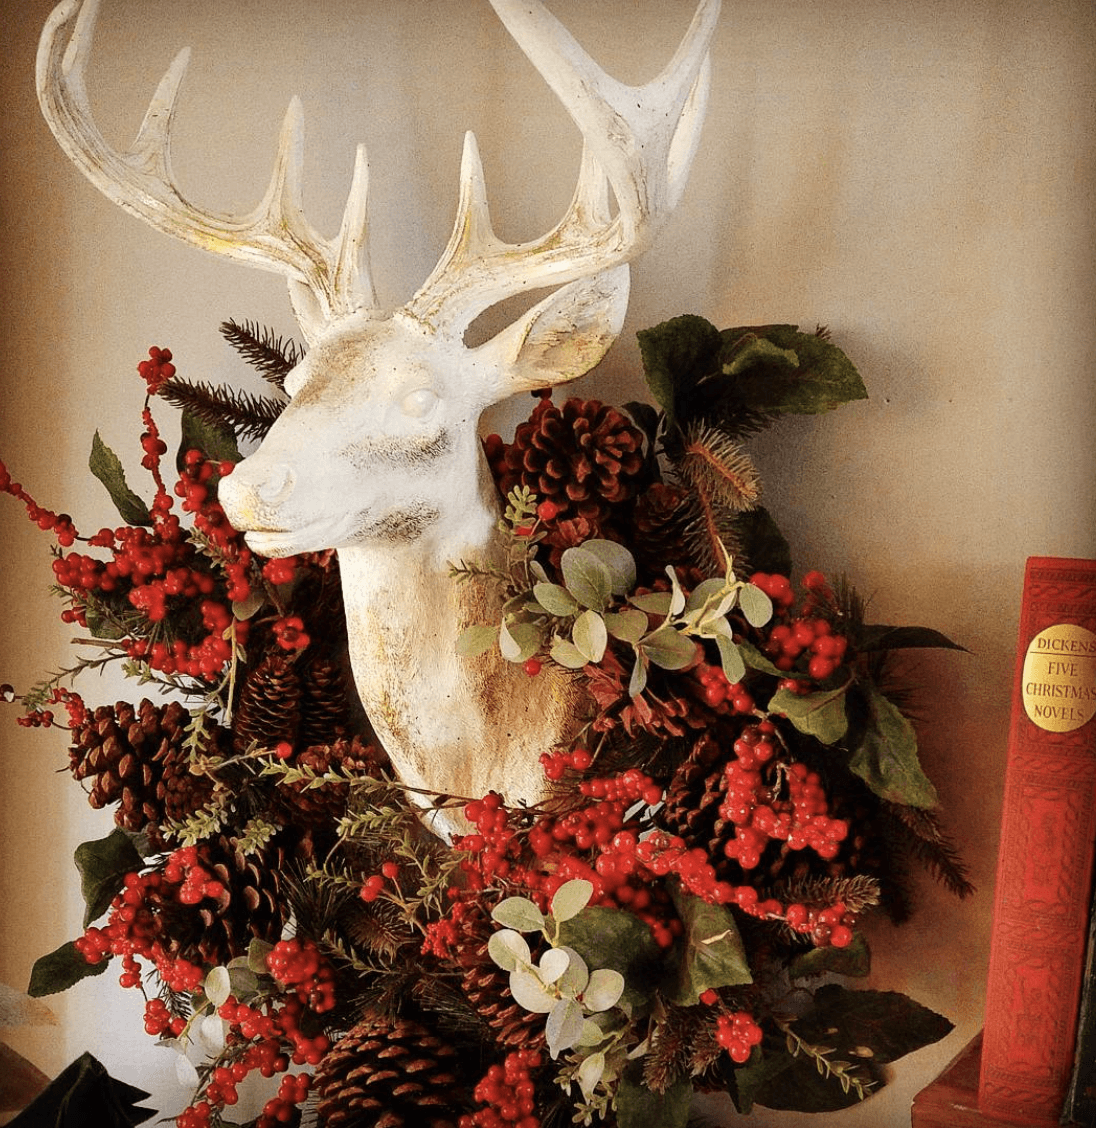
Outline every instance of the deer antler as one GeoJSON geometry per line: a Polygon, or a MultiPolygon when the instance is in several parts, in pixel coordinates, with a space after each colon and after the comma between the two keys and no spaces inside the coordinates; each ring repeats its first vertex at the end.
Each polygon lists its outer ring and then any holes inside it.
{"type": "Polygon", "coordinates": [[[170,168],[170,134],[178,93],[189,59],[189,48],[181,50],[159,83],[131,149],[119,153],[106,142],[94,123],[86,94],[85,71],[94,32],[98,0],[66,0],[53,11],[42,33],[37,60],[37,89],[44,116],[62,148],[98,189],[113,201],[161,231],[198,246],[286,276],[298,317],[306,328],[358,310],[375,308],[377,303],[365,259],[368,170],[364,147],[358,146],[353,178],[339,234],[331,241],[318,234],[305,217],[301,205],[302,113],[299,99],[292,99],[283,123],[272,181],[262,201],[246,217],[230,218],[196,208],[179,191],[170,168]],[[66,32],[75,23],[67,43],[66,32]]]}
{"type": "Polygon", "coordinates": [[[541,239],[510,245],[498,239],[492,231],[482,168],[474,135],[467,134],[462,164],[460,204],[451,239],[435,270],[405,309],[434,329],[459,335],[478,314],[502,298],[525,290],[562,284],[621,265],[642,252],[681,195],[697,145],[707,99],[710,65],[708,50],[719,15],[720,0],[702,0],[679,49],[663,72],[642,87],[631,87],[618,82],[601,69],[539,0],[490,0],[496,13],[578,125],[585,143],[575,198],[561,221],[541,239]],[[618,211],[611,216],[606,188],[611,185],[618,211]]]}

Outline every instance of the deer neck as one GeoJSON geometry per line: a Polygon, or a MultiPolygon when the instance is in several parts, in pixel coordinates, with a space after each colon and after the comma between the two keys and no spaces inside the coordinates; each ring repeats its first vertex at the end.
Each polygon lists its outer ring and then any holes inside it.
{"type": "MultiPolygon", "coordinates": [[[[544,790],[539,755],[567,737],[577,715],[569,678],[549,666],[535,679],[496,652],[468,659],[457,654],[457,637],[470,624],[499,622],[500,604],[493,587],[480,578],[458,581],[449,574],[451,563],[484,565],[500,556],[495,495],[484,464],[475,505],[465,505],[461,517],[462,536],[407,541],[396,546],[350,546],[339,551],[353,672],[361,701],[401,781],[412,788],[474,799],[496,789],[510,802],[537,802],[544,790]]],[[[447,833],[460,826],[460,820],[443,821],[438,828],[447,833]]]]}

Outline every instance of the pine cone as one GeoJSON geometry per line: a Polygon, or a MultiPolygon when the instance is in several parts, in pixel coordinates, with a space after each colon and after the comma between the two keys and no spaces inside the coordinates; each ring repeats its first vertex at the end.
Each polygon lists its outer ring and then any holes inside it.
{"type": "MultiPolygon", "coordinates": [[[[631,500],[644,469],[643,434],[620,412],[595,400],[568,399],[561,410],[546,397],[539,402],[528,421],[518,426],[512,443],[488,442],[487,453],[499,490],[504,496],[516,486],[525,485],[534,491],[540,501],[553,501],[560,507],[558,521],[564,525],[581,518],[594,536],[600,534],[614,507],[631,500]]],[[[548,544],[553,544],[554,527],[549,527],[548,544]]],[[[569,530],[564,535],[573,543],[574,530],[569,530]]]]}
{"type": "MultiPolygon", "coordinates": [[[[296,826],[320,826],[333,821],[346,813],[351,786],[346,783],[326,783],[318,787],[310,787],[305,779],[291,783],[281,782],[277,785],[273,816],[296,826]]],[[[297,754],[293,762],[295,766],[307,768],[321,774],[333,768],[363,776],[378,777],[387,757],[377,745],[364,745],[356,736],[352,740],[339,740],[330,744],[314,745],[297,754]]]]}
{"type": "MultiPolygon", "coordinates": [[[[96,708],[73,732],[69,753],[70,769],[77,780],[91,780],[90,804],[98,810],[119,801],[115,823],[135,832],[151,826],[155,838],[163,821],[187,818],[210,798],[213,783],[206,777],[190,774],[189,754],[183,750],[189,713],[177,701],[161,707],[144,698],[136,709],[128,701],[96,708]]],[[[224,729],[210,729],[206,752],[213,755],[225,738],[224,729]]]]}
{"type": "Polygon", "coordinates": [[[300,726],[296,743],[307,748],[314,745],[330,745],[347,736],[352,723],[350,697],[345,670],[341,663],[328,659],[321,659],[312,663],[304,673],[300,703],[300,726]]]}
{"type": "Polygon", "coordinates": [[[656,481],[638,497],[634,510],[632,529],[632,549],[641,573],[654,578],[662,578],[667,564],[681,563],[682,548],[687,512],[685,491],[676,486],[656,481]]]}
{"type": "Polygon", "coordinates": [[[246,677],[240,693],[233,729],[233,747],[237,753],[242,753],[253,743],[265,748],[272,748],[282,741],[296,743],[300,718],[301,682],[296,667],[288,657],[280,653],[270,653],[246,677]]]}
{"type": "Polygon", "coordinates": [[[455,1128],[460,1111],[469,1107],[468,1093],[461,1081],[456,1049],[411,1020],[371,1014],[348,1032],[322,1060],[315,1074],[315,1090],[320,1098],[317,1110],[321,1125],[330,1128],[455,1128]]]}
{"type": "Polygon", "coordinates": [[[185,905],[177,899],[177,886],[161,886],[161,891],[151,897],[159,940],[171,955],[184,957],[196,963],[227,964],[231,959],[246,953],[253,937],[272,943],[278,940],[290,910],[281,892],[281,874],[285,864],[285,852],[276,840],[246,855],[224,834],[198,845],[198,862],[225,887],[217,902],[205,898],[196,905],[185,905]]]}

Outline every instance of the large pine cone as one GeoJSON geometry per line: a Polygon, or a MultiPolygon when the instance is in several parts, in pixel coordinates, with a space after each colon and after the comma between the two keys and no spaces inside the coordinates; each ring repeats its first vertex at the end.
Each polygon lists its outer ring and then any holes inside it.
{"type": "MultiPolygon", "coordinates": [[[[115,823],[134,832],[150,827],[156,836],[163,821],[184,819],[208,801],[212,791],[212,780],[191,774],[189,755],[183,748],[189,714],[178,702],[158,706],[144,698],[136,708],[127,701],[97,708],[72,730],[72,743],[69,749],[70,770],[76,779],[90,781],[89,803],[98,810],[118,801],[115,823]]],[[[227,735],[222,729],[209,728],[204,753],[215,756],[227,735]]]]}
{"type": "Polygon", "coordinates": [[[641,573],[657,579],[664,578],[666,565],[680,563],[682,559],[682,543],[687,522],[688,510],[685,491],[679,487],[656,481],[636,500],[632,528],[632,549],[641,573]]]}
{"type": "Polygon", "coordinates": [[[329,1128],[455,1128],[461,1112],[469,1107],[469,1094],[460,1079],[460,1067],[455,1048],[412,1020],[372,1014],[352,1028],[323,1059],[315,1072],[315,1090],[319,1096],[318,1112],[320,1123],[329,1128]]]}
{"type": "Polygon", "coordinates": [[[554,501],[561,510],[549,529],[548,542],[552,545],[554,533],[575,544],[578,532],[570,527],[574,522],[582,526],[580,540],[601,533],[613,508],[633,499],[644,469],[643,433],[618,411],[595,400],[568,399],[561,409],[546,398],[537,405],[528,421],[518,426],[512,443],[504,444],[494,436],[487,444],[488,458],[499,489],[504,496],[515,487],[523,484],[535,492],[540,501],[554,501]]]}
{"type": "Polygon", "coordinates": [[[306,748],[316,745],[330,745],[348,736],[352,723],[350,692],[343,664],[330,659],[320,659],[313,662],[304,673],[300,708],[300,727],[297,737],[297,744],[306,748]]]}
{"type": "Polygon", "coordinates": [[[244,752],[254,743],[262,748],[271,749],[282,742],[296,742],[300,720],[301,679],[294,663],[283,653],[270,653],[247,676],[241,689],[233,729],[233,747],[238,754],[244,752]]]}
{"type": "Polygon", "coordinates": [[[280,937],[289,909],[281,890],[281,874],[285,865],[285,852],[275,839],[256,851],[245,854],[224,834],[198,845],[198,863],[223,885],[223,892],[215,902],[206,897],[196,905],[183,904],[176,896],[179,886],[165,885],[149,899],[156,921],[157,937],[171,955],[183,957],[200,964],[226,964],[232,959],[246,953],[253,937],[274,944],[280,937]]]}
{"type": "MultiPolygon", "coordinates": [[[[318,787],[310,786],[306,779],[289,783],[280,781],[275,791],[274,817],[294,826],[321,826],[342,817],[346,813],[350,792],[350,783],[325,783],[318,787]]],[[[297,754],[293,761],[294,766],[309,769],[321,774],[333,768],[360,776],[378,777],[387,761],[384,753],[377,745],[365,745],[356,737],[350,740],[342,739],[329,744],[314,745],[297,754]]]]}

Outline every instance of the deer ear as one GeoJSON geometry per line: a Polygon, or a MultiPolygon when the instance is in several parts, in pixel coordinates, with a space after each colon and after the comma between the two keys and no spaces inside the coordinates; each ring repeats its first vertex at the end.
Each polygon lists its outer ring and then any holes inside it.
{"type": "Polygon", "coordinates": [[[474,351],[498,373],[500,397],[568,382],[581,376],[598,364],[621,331],[629,297],[629,267],[622,265],[565,285],[537,304],[521,318],[474,351]]]}

